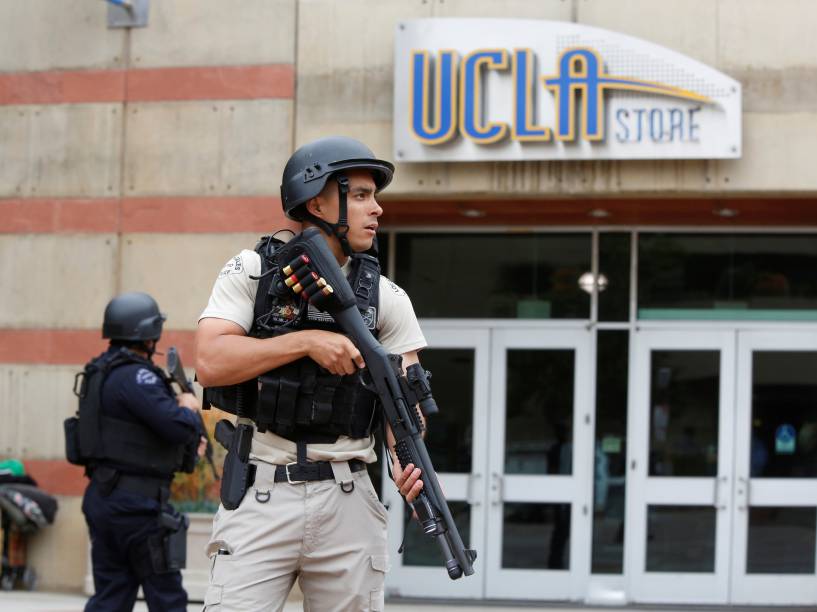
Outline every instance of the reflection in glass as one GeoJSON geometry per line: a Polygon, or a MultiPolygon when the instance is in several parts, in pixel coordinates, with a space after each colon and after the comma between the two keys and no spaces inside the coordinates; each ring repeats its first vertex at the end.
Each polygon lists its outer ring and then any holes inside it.
{"type": "Polygon", "coordinates": [[[626,449],[628,354],[629,330],[599,330],[597,336],[596,425],[594,460],[594,498],[592,568],[592,573],[619,574],[623,572],[624,510],[626,474],[626,449]]]}
{"type": "Polygon", "coordinates": [[[432,393],[441,411],[428,419],[428,432],[425,442],[435,468],[437,472],[450,472],[469,473],[471,469],[473,422],[474,349],[439,349],[429,348],[422,351],[421,365],[432,373],[431,383],[432,393]]]}
{"type": "Polygon", "coordinates": [[[630,289],[630,251],[631,237],[629,233],[609,232],[600,232],[599,237],[599,273],[607,278],[608,282],[605,290],[599,292],[598,311],[598,320],[603,321],[629,321],[630,289]]]}
{"type": "Polygon", "coordinates": [[[752,477],[794,478],[817,478],[817,352],[781,351],[754,351],[752,365],[752,417],[750,465],[752,477]]]}
{"type": "Polygon", "coordinates": [[[715,559],[716,510],[712,507],[684,506],[657,506],[649,505],[647,516],[647,539],[646,572],[714,572],[715,559]]]}
{"type": "Polygon", "coordinates": [[[738,319],[741,311],[762,310],[817,310],[817,283],[814,278],[817,267],[817,236],[801,234],[703,234],[643,233],[639,235],[638,309],[703,309],[732,311],[738,319]]]}
{"type": "Polygon", "coordinates": [[[718,351],[678,350],[655,350],[651,352],[650,435],[649,475],[654,476],[714,476],[717,472],[717,457],[719,402],[719,381],[720,355],[718,351]]]}
{"type": "Polygon", "coordinates": [[[752,574],[815,574],[815,530],[817,523],[817,509],[810,507],[750,507],[749,515],[747,561],[746,572],[752,574]]]}
{"type": "Polygon", "coordinates": [[[570,504],[505,503],[503,513],[502,568],[531,569],[569,569],[570,565],[569,551],[570,531],[570,504]]]}
{"type": "Polygon", "coordinates": [[[448,234],[427,232],[422,234],[402,233],[397,235],[395,280],[411,297],[417,315],[421,317],[454,318],[503,318],[518,319],[590,318],[590,296],[579,288],[578,278],[591,267],[591,237],[590,233],[574,234],[448,234]]]}
{"type": "Polygon", "coordinates": [[[505,472],[509,474],[572,474],[574,363],[574,353],[573,349],[545,350],[512,349],[507,351],[506,424],[505,447],[505,472]]]}
{"type": "MultiPolygon", "coordinates": [[[[416,566],[430,566],[443,568],[445,561],[436,540],[424,533],[417,520],[413,519],[409,520],[411,511],[407,504],[402,504],[404,508],[404,525],[407,525],[404,537],[403,565],[416,566]]],[[[448,505],[466,548],[470,548],[470,505],[464,501],[454,501],[449,500],[448,505]]]]}

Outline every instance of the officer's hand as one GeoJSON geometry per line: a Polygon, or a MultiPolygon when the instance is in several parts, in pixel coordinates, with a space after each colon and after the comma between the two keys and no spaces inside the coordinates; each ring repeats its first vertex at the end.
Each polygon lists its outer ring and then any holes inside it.
{"type": "Polygon", "coordinates": [[[360,368],[364,367],[365,363],[362,356],[357,348],[346,336],[331,332],[320,330],[311,330],[307,332],[309,340],[308,349],[308,356],[315,361],[322,367],[336,375],[348,375],[353,374],[360,368]]]}
{"type": "Polygon", "coordinates": [[[401,468],[399,461],[395,458],[393,461],[393,472],[395,482],[400,492],[405,498],[407,502],[412,502],[416,499],[423,487],[423,481],[419,480],[421,475],[421,470],[412,464],[408,464],[405,470],[401,468]]]}
{"type": "Polygon", "coordinates": [[[187,408],[195,412],[201,411],[201,404],[195,395],[191,393],[182,393],[177,396],[177,400],[180,406],[187,408]]]}
{"type": "Polygon", "coordinates": [[[203,436],[200,436],[200,442],[197,449],[197,457],[202,458],[205,454],[207,446],[207,438],[203,436]]]}

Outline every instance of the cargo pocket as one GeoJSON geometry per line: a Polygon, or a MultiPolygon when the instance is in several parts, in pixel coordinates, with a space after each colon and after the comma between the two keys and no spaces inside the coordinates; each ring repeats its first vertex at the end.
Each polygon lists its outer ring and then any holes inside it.
{"type": "Polygon", "coordinates": [[[202,612],[218,612],[223,607],[221,606],[223,590],[223,586],[211,584],[208,588],[205,595],[203,608],[202,612]]]}
{"type": "MultiPolygon", "coordinates": [[[[209,585],[205,594],[203,612],[212,611],[220,611],[222,608],[222,601],[224,586],[227,577],[225,574],[231,572],[230,563],[232,559],[232,554],[221,554],[214,552],[210,556],[211,560],[209,585]]],[[[226,553],[228,548],[227,542],[219,541],[211,542],[211,547],[215,550],[222,550],[226,553]]]]}
{"type": "Polygon", "coordinates": [[[369,611],[373,612],[381,612],[385,609],[384,596],[384,589],[385,575],[389,569],[388,555],[372,555],[370,558],[372,569],[377,574],[379,581],[379,587],[370,591],[369,611]]]}

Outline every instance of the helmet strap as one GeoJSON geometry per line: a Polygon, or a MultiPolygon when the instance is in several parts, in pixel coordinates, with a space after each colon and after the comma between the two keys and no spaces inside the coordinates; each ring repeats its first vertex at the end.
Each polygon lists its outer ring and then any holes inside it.
{"type": "Polygon", "coordinates": [[[330,223],[311,215],[310,221],[316,225],[328,235],[333,235],[338,238],[343,252],[346,256],[351,256],[353,253],[351,246],[348,241],[347,235],[349,230],[348,219],[348,212],[347,195],[349,191],[349,182],[347,177],[342,174],[336,174],[334,177],[338,184],[339,208],[339,215],[337,223],[330,223]]]}

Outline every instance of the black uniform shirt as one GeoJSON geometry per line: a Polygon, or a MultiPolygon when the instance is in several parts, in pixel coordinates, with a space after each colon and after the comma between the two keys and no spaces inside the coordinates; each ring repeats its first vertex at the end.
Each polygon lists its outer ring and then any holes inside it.
{"type": "MultiPolygon", "coordinates": [[[[162,379],[153,371],[140,363],[130,363],[114,368],[109,374],[103,386],[101,399],[103,414],[118,419],[134,422],[146,427],[170,445],[189,445],[194,453],[199,441],[199,436],[203,434],[198,417],[194,412],[180,406],[175,396],[162,379]]],[[[121,350],[112,347],[108,352],[121,350]]]]}

